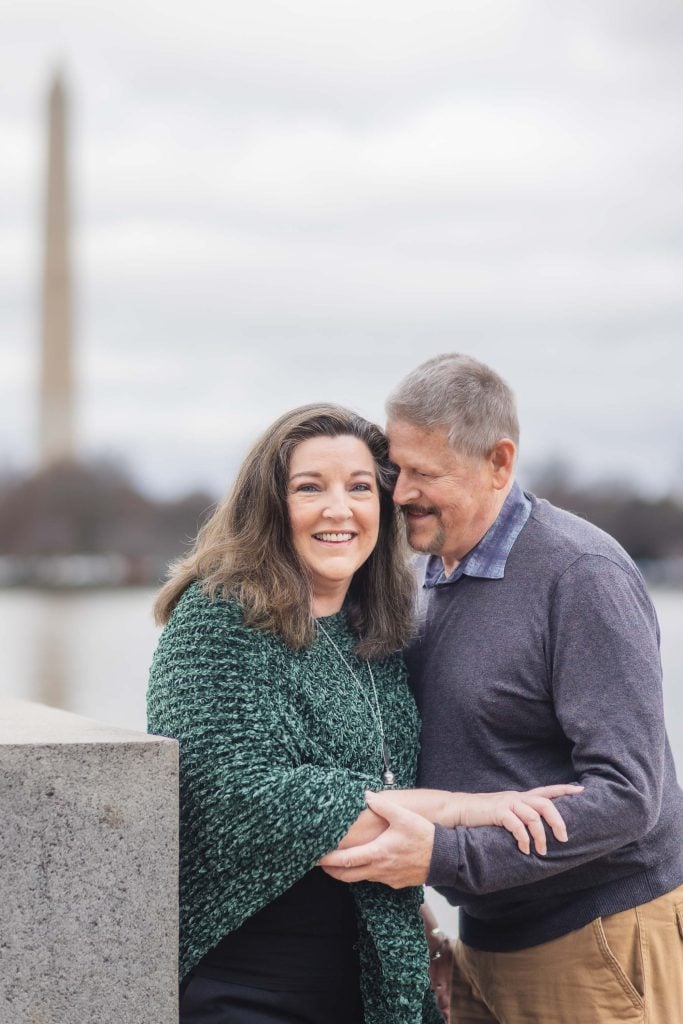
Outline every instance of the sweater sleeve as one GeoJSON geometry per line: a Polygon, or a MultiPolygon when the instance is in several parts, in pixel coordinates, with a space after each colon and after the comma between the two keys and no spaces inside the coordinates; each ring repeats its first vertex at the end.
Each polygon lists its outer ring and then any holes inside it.
{"type": "Polygon", "coordinates": [[[449,886],[461,894],[462,898],[537,882],[603,856],[644,836],[656,824],[661,807],[665,740],[658,627],[654,610],[638,573],[600,555],[582,555],[564,572],[556,588],[549,621],[548,670],[556,716],[571,745],[575,780],[586,786],[583,794],[555,801],[567,825],[569,841],[562,845],[549,836],[547,856],[520,855],[510,834],[500,828],[448,829],[437,827],[428,883],[449,886]]]}

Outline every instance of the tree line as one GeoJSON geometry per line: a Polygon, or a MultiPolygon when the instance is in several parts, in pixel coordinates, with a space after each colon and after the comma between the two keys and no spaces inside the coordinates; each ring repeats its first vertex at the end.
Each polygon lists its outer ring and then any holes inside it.
{"type": "MultiPolygon", "coordinates": [[[[83,463],[70,462],[57,464],[33,474],[0,478],[0,556],[17,560],[82,555],[118,555],[129,561],[135,582],[156,583],[164,574],[166,565],[187,551],[200,527],[215,506],[215,495],[198,490],[168,501],[147,495],[121,466],[110,462],[83,463]]],[[[615,537],[637,562],[683,559],[683,502],[673,497],[650,498],[625,485],[580,486],[571,482],[571,474],[558,465],[547,467],[534,478],[532,490],[538,495],[589,520],[615,537]]]]}

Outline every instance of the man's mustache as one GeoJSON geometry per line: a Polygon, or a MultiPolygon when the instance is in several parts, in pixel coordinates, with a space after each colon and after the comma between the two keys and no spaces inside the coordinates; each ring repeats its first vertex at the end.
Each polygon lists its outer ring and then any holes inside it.
{"type": "Polygon", "coordinates": [[[412,505],[402,505],[400,508],[405,517],[410,514],[425,515],[433,515],[436,517],[440,517],[440,512],[437,508],[431,507],[412,505]]]}

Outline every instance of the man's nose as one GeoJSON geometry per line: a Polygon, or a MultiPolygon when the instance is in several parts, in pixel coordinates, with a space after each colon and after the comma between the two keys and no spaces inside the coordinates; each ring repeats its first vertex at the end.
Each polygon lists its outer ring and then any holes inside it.
{"type": "Polygon", "coordinates": [[[418,499],[420,492],[418,487],[407,479],[406,474],[401,471],[398,476],[394,487],[393,498],[394,502],[399,505],[405,505],[413,503],[418,499]]]}

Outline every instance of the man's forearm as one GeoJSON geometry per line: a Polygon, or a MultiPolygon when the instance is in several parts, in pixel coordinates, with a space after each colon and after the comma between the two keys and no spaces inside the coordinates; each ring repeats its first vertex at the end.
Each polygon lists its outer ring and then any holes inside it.
{"type": "Polygon", "coordinates": [[[601,780],[584,779],[586,790],[581,796],[559,799],[556,804],[567,825],[568,843],[558,843],[549,834],[547,855],[543,856],[521,856],[512,836],[503,829],[490,827],[449,829],[437,826],[428,880],[428,884],[453,888],[464,895],[479,895],[537,882],[603,856],[640,838],[647,833],[657,819],[658,806],[648,806],[647,800],[632,791],[622,790],[601,780]]]}

